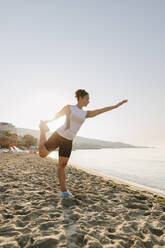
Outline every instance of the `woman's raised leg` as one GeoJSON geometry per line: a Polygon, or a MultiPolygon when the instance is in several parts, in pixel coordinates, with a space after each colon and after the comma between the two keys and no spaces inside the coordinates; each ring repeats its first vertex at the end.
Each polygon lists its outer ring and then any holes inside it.
{"type": "Polygon", "coordinates": [[[46,136],[46,132],[50,131],[49,130],[49,129],[44,121],[41,121],[39,126],[40,130],[40,134],[39,149],[39,153],[40,157],[44,158],[45,157],[51,152],[49,151],[48,151],[44,145],[46,142],[47,141],[46,136]]]}

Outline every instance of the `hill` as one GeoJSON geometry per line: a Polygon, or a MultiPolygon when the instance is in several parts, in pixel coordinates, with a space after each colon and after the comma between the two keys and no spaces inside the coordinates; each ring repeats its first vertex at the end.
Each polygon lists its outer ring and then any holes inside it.
{"type": "MultiPolygon", "coordinates": [[[[76,136],[73,142],[73,150],[76,149],[94,149],[111,148],[146,148],[148,147],[140,146],[136,146],[120,142],[116,142],[106,141],[98,139],[94,139],[78,136],[76,136]]],[[[23,128],[21,128],[17,127],[17,134],[22,136],[26,134],[28,134],[32,135],[38,139],[39,140],[40,135],[40,131],[38,130],[23,128]]],[[[47,134],[47,138],[49,138],[53,132],[48,132],[47,134]]]]}

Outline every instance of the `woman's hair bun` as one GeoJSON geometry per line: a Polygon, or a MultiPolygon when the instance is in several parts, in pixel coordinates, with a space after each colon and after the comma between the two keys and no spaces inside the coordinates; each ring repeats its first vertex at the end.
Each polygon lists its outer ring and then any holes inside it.
{"type": "Polygon", "coordinates": [[[75,97],[76,97],[78,101],[80,96],[81,97],[82,97],[88,94],[88,92],[83,89],[78,89],[75,93],[75,97]]]}

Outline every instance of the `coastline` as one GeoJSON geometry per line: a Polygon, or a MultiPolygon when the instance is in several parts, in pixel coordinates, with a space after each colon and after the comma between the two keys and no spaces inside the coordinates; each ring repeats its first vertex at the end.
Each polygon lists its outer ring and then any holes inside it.
{"type": "MultiPolygon", "coordinates": [[[[95,175],[101,177],[105,180],[108,180],[114,183],[114,184],[123,185],[125,187],[129,188],[131,190],[141,192],[144,194],[153,196],[154,197],[163,197],[161,198],[165,199],[165,193],[163,193],[155,191],[148,187],[135,185],[128,182],[125,181],[127,180],[124,180],[113,177],[112,178],[101,174],[98,172],[93,171],[82,167],[73,163],[68,163],[67,166],[69,165],[70,166],[77,169],[87,172],[88,174],[95,175]]],[[[56,161],[57,163],[57,159],[55,158],[48,157],[48,159],[51,159],[56,161]]]]}
{"type": "MultiPolygon", "coordinates": [[[[124,180],[113,177],[112,178],[101,174],[98,173],[100,172],[95,172],[91,170],[86,169],[81,167],[79,167],[79,168],[87,172],[88,173],[93,174],[97,176],[100,176],[106,180],[108,180],[113,181],[113,182],[121,185],[122,183],[124,186],[128,186],[131,189],[137,191],[135,190],[139,191],[143,191],[142,192],[147,194],[148,193],[149,195],[153,195],[163,197],[165,200],[165,193],[157,192],[148,187],[144,188],[146,187],[134,185],[128,182],[127,184],[126,179],[124,182],[124,180]]],[[[74,167],[78,167],[78,166],[79,165],[69,164],[74,167]]]]}

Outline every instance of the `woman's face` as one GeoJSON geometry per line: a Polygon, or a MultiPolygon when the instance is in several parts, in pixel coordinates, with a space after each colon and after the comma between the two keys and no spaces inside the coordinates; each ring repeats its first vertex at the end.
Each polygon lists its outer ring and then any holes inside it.
{"type": "Polygon", "coordinates": [[[79,98],[79,100],[83,106],[87,106],[89,102],[89,94],[88,94],[84,96],[79,98]]]}

